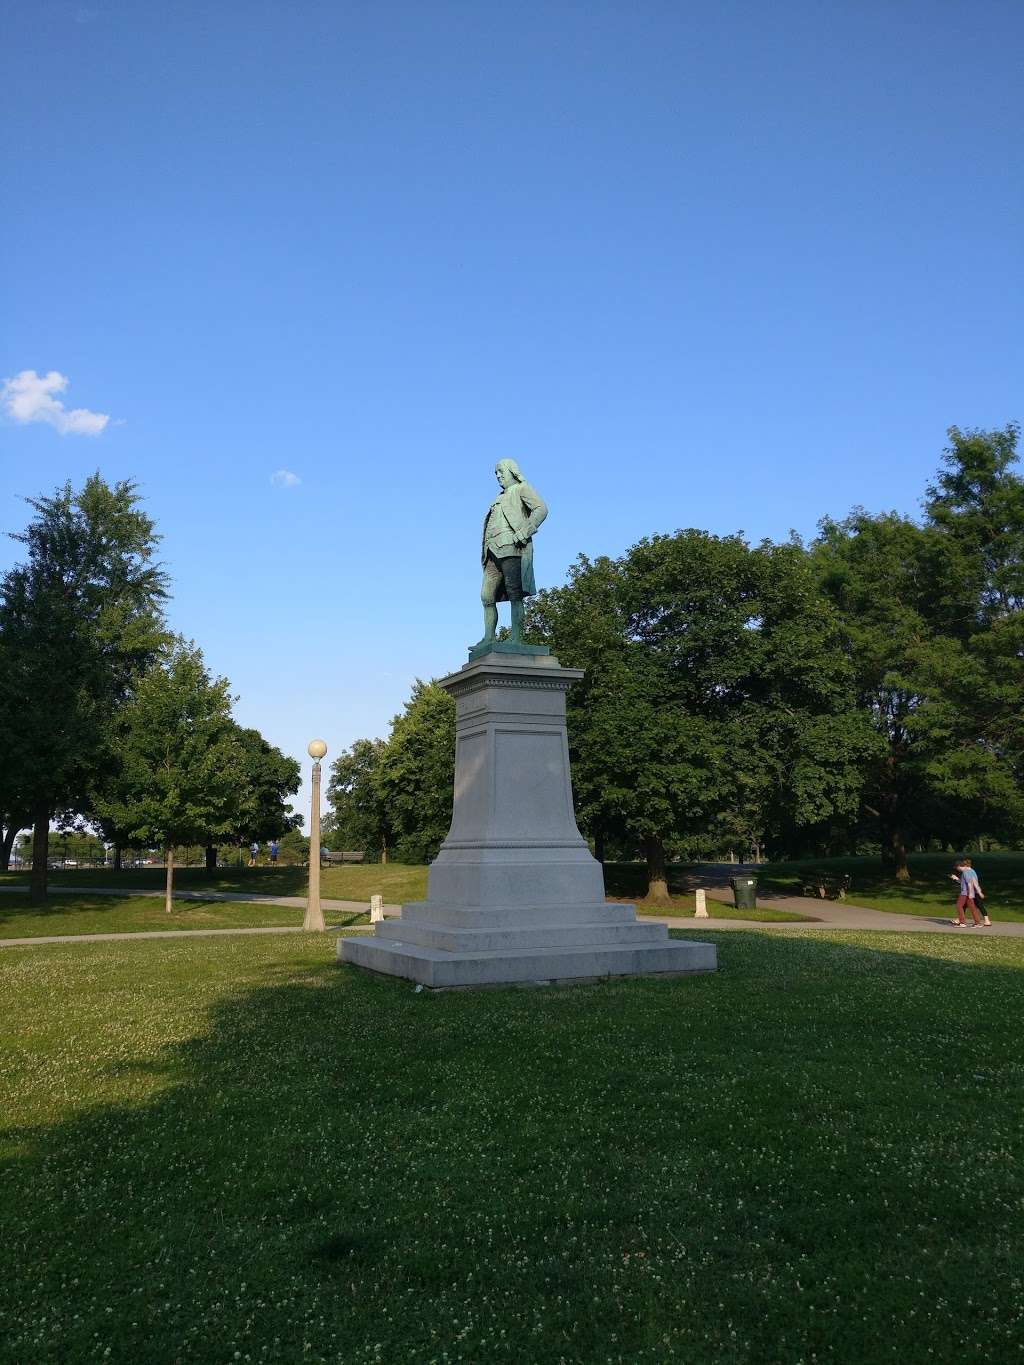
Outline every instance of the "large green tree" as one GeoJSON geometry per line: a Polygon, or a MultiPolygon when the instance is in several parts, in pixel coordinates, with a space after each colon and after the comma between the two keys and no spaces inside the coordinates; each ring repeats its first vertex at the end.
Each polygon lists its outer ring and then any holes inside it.
{"type": "Polygon", "coordinates": [[[955,616],[945,615],[934,639],[914,652],[913,666],[921,700],[913,719],[914,740],[927,752],[929,777],[943,801],[956,806],[961,839],[989,831],[1008,841],[1018,841],[1024,831],[1024,480],[1016,470],[1019,428],[1012,424],[994,431],[949,429],[949,445],[925,506],[927,527],[939,535],[949,564],[956,565],[961,601],[955,616]]]}
{"type": "Polygon", "coordinates": [[[128,843],[164,846],[166,859],[165,909],[172,909],[174,852],[177,846],[198,843],[209,836],[230,833],[236,812],[235,793],[245,770],[230,711],[231,703],[226,679],[211,679],[198,648],[177,638],[138,682],[129,701],[120,709],[110,747],[112,768],[109,780],[92,797],[96,817],[121,833],[128,843]]]}
{"type": "Polygon", "coordinates": [[[451,825],[454,786],[455,708],[453,699],[435,683],[417,680],[403,712],[393,719],[390,733],[373,778],[379,806],[387,815],[396,861],[419,864],[435,856],[451,825]]]}
{"type": "Polygon", "coordinates": [[[913,742],[913,718],[919,704],[919,684],[912,661],[915,652],[932,639],[936,624],[945,614],[943,583],[946,567],[939,538],[911,520],[893,513],[874,515],[858,510],[842,521],[824,520],[811,553],[822,588],[841,618],[854,671],[858,708],[871,719],[880,746],[866,767],[862,806],[882,847],[883,857],[899,879],[907,876],[907,847],[940,821],[927,773],[927,754],[913,742]]]}
{"type": "Polygon", "coordinates": [[[333,847],[365,848],[386,861],[388,857],[413,864],[434,857],[451,824],[454,780],[454,702],[436,683],[417,680],[404,710],[393,719],[387,740],[360,739],[333,761],[327,793],[332,809],[327,837],[333,847]]]}
{"type": "Polygon", "coordinates": [[[386,746],[385,740],[360,738],[336,757],[331,764],[326,796],[331,808],[324,820],[323,828],[325,845],[335,850],[364,850],[387,861],[387,851],[393,845],[392,827],[375,782],[376,773],[386,746]]]}
{"type": "Polygon", "coordinates": [[[834,615],[819,594],[804,552],[797,544],[749,546],[739,536],[717,537],[693,530],[643,540],[621,559],[578,560],[565,587],[539,594],[531,613],[535,637],[548,641],[564,664],[586,668],[586,679],[570,690],[567,715],[578,813],[585,830],[642,853],[648,865],[650,895],[667,895],[666,853],[729,834],[760,843],[795,827],[810,828],[856,810],[861,766],[874,738],[853,705],[851,674],[834,615]]]}
{"type": "Polygon", "coordinates": [[[21,789],[21,775],[13,756],[14,736],[17,732],[19,707],[11,689],[5,684],[4,679],[10,678],[14,665],[13,656],[4,636],[0,632],[0,737],[0,753],[2,757],[0,764],[0,871],[8,871],[17,834],[31,823],[31,814],[26,805],[26,798],[21,789]]]}
{"type": "Polygon", "coordinates": [[[13,535],[25,547],[26,559],[5,574],[0,582],[0,639],[3,645],[3,666],[0,670],[0,729],[4,737],[3,790],[0,795],[6,825],[30,822],[34,828],[31,898],[36,904],[46,898],[49,825],[59,812],[80,808],[107,746],[114,715],[165,639],[161,611],[167,579],[153,559],[158,539],[151,519],[141,510],[135,486],[127,481],[110,486],[96,473],[77,492],[68,483],[52,496],[28,500],[36,515],[24,532],[13,535]]]}
{"type": "MultiPolygon", "coordinates": [[[[291,811],[287,798],[298,791],[301,779],[300,763],[267,741],[258,730],[233,725],[232,737],[236,750],[236,764],[239,777],[233,796],[230,839],[236,846],[282,838],[284,834],[301,826],[302,816],[291,811]]],[[[216,868],[216,831],[210,830],[205,851],[207,871],[216,868]]]]}
{"type": "Polygon", "coordinates": [[[880,748],[866,766],[861,818],[880,842],[883,857],[898,879],[908,879],[907,848],[934,839],[957,844],[986,831],[1016,839],[1024,825],[1024,619],[1024,484],[1012,468],[1018,432],[1014,426],[995,432],[950,432],[950,442],[921,523],[895,513],[872,515],[859,509],[843,521],[824,520],[811,554],[823,590],[841,617],[854,671],[858,703],[871,718],[880,748]]]}
{"type": "Polygon", "coordinates": [[[1020,427],[1012,422],[1006,428],[989,431],[949,428],[949,439],[935,483],[929,486],[925,509],[928,524],[942,532],[947,553],[954,556],[962,587],[958,600],[969,602],[973,611],[959,626],[961,633],[974,636],[978,628],[1015,618],[1024,608],[1024,480],[1016,469],[1020,427]]]}
{"type": "MultiPolygon", "coordinates": [[[[218,807],[218,826],[207,833],[203,841],[206,871],[216,871],[218,843],[232,845],[237,849],[254,841],[261,843],[301,827],[302,817],[291,810],[287,798],[299,789],[301,772],[299,763],[268,742],[256,729],[241,727],[232,720],[227,741],[233,746],[232,769],[235,775],[229,813],[218,807]]],[[[121,768],[115,763],[107,763],[97,773],[88,798],[86,816],[115,848],[115,866],[120,867],[120,851],[137,840],[114,823],[110,813],[121,808],[116,796],[121,768]]]]}

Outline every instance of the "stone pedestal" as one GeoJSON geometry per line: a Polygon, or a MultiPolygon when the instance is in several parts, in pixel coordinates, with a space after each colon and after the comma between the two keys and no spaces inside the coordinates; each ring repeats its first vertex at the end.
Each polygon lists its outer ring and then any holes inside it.
{"type": "Polygon", "coordinates": [[[603,872],[575,825],[565,722],[565,694],[571,683],[583,677],[582,670],[563,668],[550,653],[512,653],[506,649],[479,656],[440,683],[456,701],[456,758],[453,820],[448,836],[428,874],[428,900],[403,905],[401,919],[379,922],[374,935],[338,939],[338,957],[343,961],[438,988],[563,981],[650,974],[685,974],[716,969],[715,946],[671,940],[664,925],[637,920],[633,906],[604,902],[603,872]]]}

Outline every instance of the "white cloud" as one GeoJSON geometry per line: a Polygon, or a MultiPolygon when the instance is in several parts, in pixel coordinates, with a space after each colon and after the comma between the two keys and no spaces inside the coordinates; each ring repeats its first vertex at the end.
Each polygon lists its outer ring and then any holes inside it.
{"type": "Polygon", "coordinates": [[[283,468],[277,470],[271,475],[270,482],[277,487],[291,488],[301,484],[301,478],[292,471],[283,468]]]}
{"type": "Polygon", "coordinates": [[[94,412],[81,408],[68,411],[56,395],[63,393],[68,385],[68,378],[54,370],[43,376],[32,370],[24,370],[12,378],[6,379],[0,387],[0,402],[6,415],[18,423],[44,422],[50,424],[62,435],[70,434],[96,436],[102,432],[110,420],[108,415],[94,412]]]}

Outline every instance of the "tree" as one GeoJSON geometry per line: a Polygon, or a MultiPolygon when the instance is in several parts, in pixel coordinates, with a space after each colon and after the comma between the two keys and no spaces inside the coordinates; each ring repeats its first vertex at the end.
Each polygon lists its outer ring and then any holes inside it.
{"type": "Polygon", "coordinates": [[[0,633],[0,734],[4,735],[4,761],[0,765],[0,871],[8,871],[15,841],[19,832],[30,824],[31,815],[26,806],[26,799],[19,789],[20,774],[9,752],[18,727],[18,701],[2,680],[10,677],[15,662],[3,635],[0,633]]]}
{"type": "Polygon", "coordinates": [[[111,749],[115,765],[110,781],[93,797],[97,816],[124,834],[127,842],[162,845],[166,854],[165,910],[172,912],[174,847],[230,831],[235,813],[235,790],[243,778],[242,759],[230,714],[230,700],[226,679],[210,679],[199,650],[179,638],[164,650],[158,662],[139,680],[132,696],[119,713],[111,749]]]}
{"type": "Polygon", "coordinates": [[[927,750],[929,778],[945,803],[955,803],[964,836],[992,832],[1007,840],[1018,839],[1024,826],[1024,480],[1014,469],[1020,428],[1014,423],[1001,430],[965,432],[951,427],[942,469],[928,491],[926,526],[939,534],[949,560],[957,566],[966,599],[956,620],[946,622],[947,639],[916,649],[913,662],[921,700],[914,717],[915,741],[927,750]]]}
{"type": "Polygon", "coordinates": [[[943,453],[943,468],[929,487],[926,508],[927,524],[943,533],[946,552],[955,557],[974,614],[961,627],[973,635],[977,627],[1008,620],[1024,609],[1024,479],[1011,468],[1016,462],[1020,427],[1012,423],[1003,429],[991,431],[948,429],[950,444],[943,453]]]}
{"type": "Polygon", "coordinates": [[[455,707],[453,699],[435,683],[416,680],[404,711],[393,719],[390,734],[372,778],[378,807],[385,812],[394,848],[394,856],[398,862],[421,863],[434,858],[451,825],[454,787],[455,707]]]}
{"type": "Polygon", "coordinates": [[[912,718],[920,702],[912,661],[914,651],[932,639],[936,625],[947,613],[943,589],[946,569],[939,537],[894,512],[875,516],[858,509],[842,522],[825,519],[811,553],[821,587],[841,618],[854,671],[857,705],[871,719],[879,744],[877,752],[866,768],[863,795],[863,811],[873,820],[885,860],[899,880],[908,878],[907,845],[923,835],[938,817],[930,810],[927,754],[913,744],[912,718]]]}
{"type": "Polygon", "coordinates": [[[331,765],[326,794],[332,808],[324,823],[325,842],[334,850],[355,849],[366,850],[387,860],[387,851],[393,842],[391,826],[374,780],[386,747],[384,740],[358,739],[335,759],[331,765]]]}
{"type": "Polygon", "coordinates": [[[49,821],[59,812],[79,805],[101,759],[115,711],[165,639],[160,607],[166,596],[166,576],[152,560],[158,539],[151,521],[140,509],[134,484],[122,481],[111,487],[96,473],[76,493],[68,483],[51,497],[28,500],[37,515],[25,531],[13,537],[26,547],[28,561],[9,570],[0,582],[0,634],[4,654],[0,680],[0,720],[5,738],[4,815],[9,823],[29,817],[34,827],[31,902],[46,900],[49,821]]]}
{"type": "Polygon", "coordinates": [[[797,544],[751,548],[738,536],[720,538],[693,530],[642,540],[620,560],[579,558],[565,587],[539,594],[530,621],[536,636],[551,644],[563,664],[587,668],[587,677],[569,693],[567,715],[579,822],[598,839],[611,838],[642,853],[648,866],[649,895],[667,896],[667,849],[681,850],[725,833],[743,832],[750,843],[778,834],[783,828],[815,826],[856,808],[860,765],[873,736],[853,708],[852,679],[834,615],[819,595],[804,552],[797,544]]]}
{"type": "MultiPolygon", "coordinates": [[[[240,777],[234,792],[234,808],[229,832],[234,843],[239,845],[279,838],[288,831],[301,827],[302,817],[292,812],[285,798],[298,792],[301,779],[300,764],[267,741],[257,729],[240,727],[232,722],[232,734],[240,777]]],[[[206,870],[212,872],[216,867],[216,844],[212,836],[219,831],[210,830],[206,842],[206,870]]]]}
{"type": "Polygon", "coordinates": [[[301,865],[308,861],[310,841],[308,836],[302,834],[298,828],[291,828],[280,837],[280,857],[283,865],[301,865]]]}
{"type": "Polygon", "coordinates": [[[423,862],[435,856],[451,824],[454,782],[455,703],[436,683],[417,681],[402,713],[393,718],[388,740],[358,740],[333,762],[327,792],[332,807],[327,836],[333,848],[363,848],[403,862],[423,862]]]}
{"type": "Polygon", "coordinates": [[[866,767],[862,814],[874,824],[885,860],[899,880],[909,879],[907,847],[934,838],[955,843],[986,830],[1011,838],[1024,826],[1021,779],[1024,775],[1024,559],[1024,483],[1011,469],[1018,432],[1012,425],[1002,431],[964,433],[952,427],[943,469],[930,489],[923,525],[892,512],[873,516],[859,509],[842,522],[824,521],[811,553],[822,589],[841,617],[856,680],[858,703],[870,717],[881,747],[866,767]]]}

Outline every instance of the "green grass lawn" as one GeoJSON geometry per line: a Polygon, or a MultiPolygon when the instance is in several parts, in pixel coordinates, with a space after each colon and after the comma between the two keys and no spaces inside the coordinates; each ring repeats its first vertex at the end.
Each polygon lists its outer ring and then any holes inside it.
{"type": "MultiPolygon", "coordinates": [[[[74,934],[115,933],[161,930],[282,926],[302,924],[303,910],[264,904],[176,901],[171,915],[165,913],[163,901],[155,897],[130,897],[90,895],[52,895],[45,908],[30,906],[26,895],[6,893],[0,895],[0,939],[74,934]]],[[[327,912],[328,922],[334,924],[357,924],[368,921],[368,916],[327,912]]]]}
{"type": "Polygon", "coordinates": [[[331,942],[316,936],[94,944],[5,950],[0,964],[0,1359],[8,1362],[340,1361],[685,1362],[999,1362],[1017,1358],[1024,1335],[1020,1269],[1024,941],[800,930],[782,940],[754,932],[691,935],[719,942],[718,974],[545,990],[435,994],[334,964],[331,942]]]}
{"type": "MultiPolygon", "coordinates": [[[[323,868],[321,874],[321,893],[324,897],[367,901],[372,894],[381,894],[387,904],[425,898],[427,866],[395,864],[369,864],[323,868]]],[[[213,876],[201,868],[175,869],[174,884],[180,890],[209,890],[267,895],[305,895],[308,883],[308,871],[300,867],[220,869],[213,876]]],[[[50,872],[50,886],[56,892],[63,886],[106,886],[155,889],[164,887],[165,872],[162,867],[124,869],[120,874],[110,869],[72,869],[50,872]]],[[[28,882],[28,873],[0,873],[0,884],[28,882]]]]}

